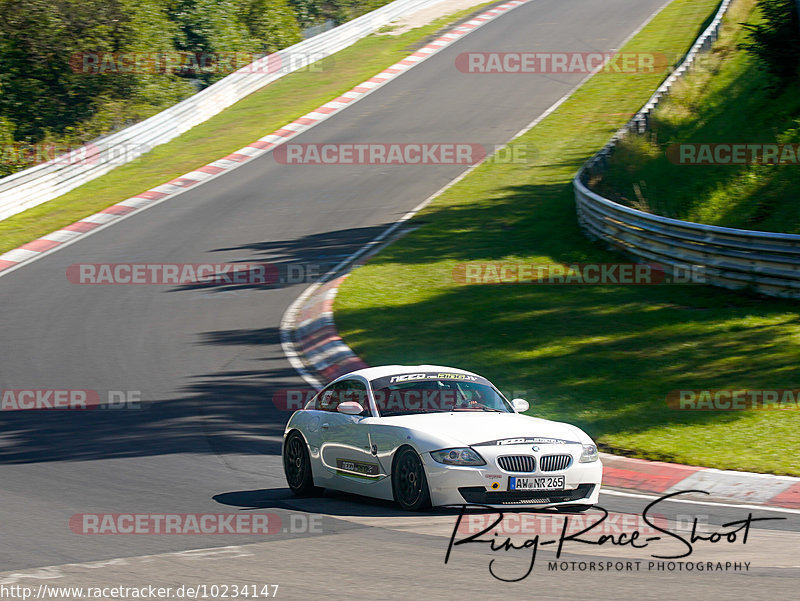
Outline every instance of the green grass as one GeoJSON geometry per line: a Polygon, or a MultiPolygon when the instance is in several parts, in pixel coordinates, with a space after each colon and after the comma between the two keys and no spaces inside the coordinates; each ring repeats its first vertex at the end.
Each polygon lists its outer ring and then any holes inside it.
{"type": "Polygon", "coordinates": [[[0,254],[29,241],[63,227],[125,199],[168,181],[233,152],[305,114],[347,91],[413,52],[439,30],[492,3],[488,2],[442,18],[398,36],[372,35],[322,61],[320,69],[296,72],[282,78],[245,98],[214,117],[172,141],[157,147],[149,153],[58,198],[11,217],[0,222],[0,254]]]}
{"type": "Polygon", "coordinates": [[[675,165],[668,160],[665,151],[670,144],[685,143],[800,143],[800,82],[795,82],[777,92],[772,81],[750,53],[736,48],[747,36],[739,22],[758,23],[760,14],[753,10],[756,0],[740,0],[734,6],[723,35],[701,69],[687,78],[654,115],[652,132],[643,137],[629,137],[618,149],[611,161],[608,176],[593,186],[603,194],[640,209],[676,218],[722,226],[781,232],[800,233],[800,205],[797,201],[800,188],[800,165],[727,165],[713,166],[675,165]]]}
{"type": "MultiPolygon", "coordinates": [[[[800,354],[800,325],[796,303],[758,298],[703,286],[458,285],[453,278],[454,267],[466,261],[509,261],[540,264],[625,261],[586,240],[577,226],[571,180],[576,171],[650,95],[664,75],[598,74],[517,143],[533,144],[539,151],[535,164],[484,164],[437,199],[411,223],[418,228],[378,254],[346,280],[335,300],[336,322],[347,343],[370,364],[403,363],[447,363],[485,374],[504,390],[525,392],[534,414],[583,426],[607,450],[641,457],[723,468],[800,475],[800,466],[795,447],[800,434],[800,411],[691,412],[668,409],[665,396],[673,389],[740,388],[790,388],[797,383],[797,359],[800,354]]],[[[630,42],[625,50],[679,53],[687,49],[717,5],[713,0],[676,0],[630,42]]]]}

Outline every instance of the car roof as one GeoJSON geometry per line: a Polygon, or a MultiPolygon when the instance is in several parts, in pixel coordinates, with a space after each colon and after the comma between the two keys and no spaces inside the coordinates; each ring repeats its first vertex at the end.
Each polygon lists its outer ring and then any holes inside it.
{"type": "Polygon", "coordinates": [[[344,375],[336,380],[356,376],[360,376],[370,381],[386,376],[418,372],[439,371],[472,375],[481,377],[480,375],[462,369],[438,365],[420,364],[422,365],[388,365],[363,368],[344,375]]]}

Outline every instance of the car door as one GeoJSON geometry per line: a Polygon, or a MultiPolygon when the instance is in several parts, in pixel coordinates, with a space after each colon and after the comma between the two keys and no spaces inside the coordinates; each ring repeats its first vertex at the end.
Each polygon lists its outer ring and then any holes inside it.
{"type": "Polygon", "coordinates": [[[346,379],[334,384],[319,397],[318,409],[320,410],[320,458],[328,476],[345,485],[339,487],[349,490],[355,490],[364,484],[375,480],[381,476],[380,464],[372,452],[368,423],[364,423],[371,414],[367,394],[366,383],[356,379],[346,379]],[[366,409],[361,415],[348,415],[337,412],[338,404],[347,401],[357,401],[366,409]]]}

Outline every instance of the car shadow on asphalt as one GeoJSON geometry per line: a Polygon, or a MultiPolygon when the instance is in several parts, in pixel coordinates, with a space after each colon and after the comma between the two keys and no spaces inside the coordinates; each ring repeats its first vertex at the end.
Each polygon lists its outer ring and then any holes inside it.
{"type": "MultiPolygon", "coordinates": [[[[254,329],[206,332],[200,335],[199,344],[243,346],[263,351],[264,358],[253,369],[234,369],[188,374],[184,385],[164,398],[149,394],[147,389],[133,405],[116,408],[98,407],[92,410],[31,410],[3,411],[0,423],[0,465],[65,461],[88,461],[100,459],[147,457],[180,454],[232,454],[263,456],[279,456],[284,428],[294,406],[286,403],[286,399],[311,393],[281,356],[278,327],[254,329]]],[[[100,398],[105,398],[106,391],[100,390],[100,398]]]]}
{"type": "MultiPolygon", "coordinates": [[[[332,490],[325,490],[319,496],[307,497],[295,497],[288,488],[264,488],[266,489],[234,491],[213,495],[213,500],[220,504],[249,510],[260,509],[289,509],[306,511],[330,516],[391,517],[437,516],[459,515],[462,506],[449,507],[439,507],[417,512],[404,511],[392,501],[374,498],[332,490]]],[[[509,507],[501,509],[503,513],[526,512],[556,514],[556,510],[509,507]]],[[[469,505],[466,510],[471,513],[487,513],[496,514],[498,510],[469,505]]]]}
{"type": "Polygon", "coordinates": [[[390,501],[330,490],[323,491],[320,495],[311,497],[295,497],[288,488],[268,488],[266,489],[236,491],[218,494],[212,497],[216,503],[248,509],[263,509],[272,508],[295,509],[332,516],[342,516],[357,515],[365,517],[379,517],[441,514],[441,510],[432,510],[412,514],[401,509],[397,505],[390,501]]]}

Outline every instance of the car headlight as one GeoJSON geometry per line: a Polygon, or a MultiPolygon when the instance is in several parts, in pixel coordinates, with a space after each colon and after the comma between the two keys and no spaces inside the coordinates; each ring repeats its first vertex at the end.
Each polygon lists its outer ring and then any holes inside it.
{"type": "Polygon", "coordinates": [[[579,462],[583,463],[587,463],[597,461],[599,457],[597,447],[593,444],[582,445],[582,453],[579,462]]]}
{"type": "Polygon", "coordinates": [[[431,452],[432,459],[440,463],[450,465],[477,466],[486,465],[485,460],[476,452],[470,448],[455,448],[453,449],[445,449],[431,452]]]}

